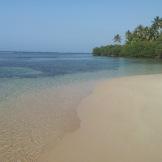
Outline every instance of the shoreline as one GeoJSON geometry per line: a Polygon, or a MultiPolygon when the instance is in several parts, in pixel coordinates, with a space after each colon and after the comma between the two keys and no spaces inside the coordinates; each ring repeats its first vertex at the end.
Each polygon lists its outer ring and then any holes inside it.
{"type": "Polygon", "coordinates": [[[23,161],[21,162],[37,161],[40,155],[59,143],[66,133],[75,131],[80,125],[80,120],[77,115],[76,108],[79,104],[82,99],[89,95],[97,82],[91,81],[87,82],[81,82],[77,83],[45,88],[43,87],[40,89],[34,89],[13,97],[8,98],[4,102],[0,104],[1,111],[0,116],[0,141],[1,145],[0,154],[0,161],[8,162],[9,161],[23,161]]]}
{"type": "Polygon", "coordinates": [[[43,162],[51,162],[55,161],[60,162],[81,162],[85,161],[90,162],[96,162],[100,161],[105,162],[109,161],[116,162],[122,161],[123,162],[150,162],[154,161],[161,162],[162,157],[161,153],[162,145],[162,130],[161,125],[162,121],[161,117],[162,111],[162,104],[161,100],[162,94],[162,74],[157,74],[155,75],[145,75],[117,78],[110,80],[101,82],[88,97],[83,100],[78,107],[77,111],[81,122],[80,128],[71,133],[67,133],[64,138],[60,141],[56,147],[41,156],[38,161],[43,162]]]}

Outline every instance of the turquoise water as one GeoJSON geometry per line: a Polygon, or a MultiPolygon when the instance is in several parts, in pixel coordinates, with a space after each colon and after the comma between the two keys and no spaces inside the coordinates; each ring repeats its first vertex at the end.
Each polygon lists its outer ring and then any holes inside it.
{"type": "Polygon", "coordinates": [[[44,150],[51,148],[50,144],[57,143],[63,137],[66,132],[72,131],[79,127],[80,121],[77,116],[76,108],[80,101],[92,91],[96,83],[97,82],[104,79],[110,79],[115,77],[132,75],[153,74],[162,73],[162,62],[154,60],[134,59],[130,59],[106,57],[94,57],[90,54],[60,53],[50,53],[14,52],[0,52],[0,161],[7,162],[37,162],[37,160],[44,150]]]}
{"type": "Polygon", "coordinates": [[[39,88],[51,86],[58,86],[62,84],[71,83],[85,80],[110,78],[118,76],[123,76],[141,74],[147,74],[162,73],[162,62],[160,61],[139,59],[131,59],[104,57],[94,57],[90,54],[83,53],[61,53],[25,52],[0,52],[0,101],[2,101],[10,96],[16,95],[25,91],[35,88],[39,88]]]}

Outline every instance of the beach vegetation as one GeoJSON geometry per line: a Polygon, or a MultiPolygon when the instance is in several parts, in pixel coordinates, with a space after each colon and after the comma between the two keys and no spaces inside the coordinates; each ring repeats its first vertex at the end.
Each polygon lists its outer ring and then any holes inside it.
{"type": "Polygon", "coordinates": [[[123,44],[121,44],[121,36],[118,34],[114,36],[114,43],[112,44],[94,48],[93,50],[93,54],[97,56],[107,56],[126,57],[134,57],[141,58],[139,57],[150,58],[162,58],[162,17],[161,19],[158,15],[157,17],[155,17],[150,26],[147,26],[139,25],[132,31],[128,30],[125,34],[125,40],[123,44]]]}

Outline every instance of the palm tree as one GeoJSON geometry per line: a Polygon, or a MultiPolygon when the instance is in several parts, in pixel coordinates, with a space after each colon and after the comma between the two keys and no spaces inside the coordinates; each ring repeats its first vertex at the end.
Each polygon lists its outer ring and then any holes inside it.
{"type": "Polygon", "coordinates": [[[141,25],[137,26],[134,31],[133,34],[133,39],[138,40],[145,41],[145,40],[149,41],[153,41],[157,39],[158,38],[160,34],[160,29],[159,31],[160,27],[160,22],[162,22],[162,20],[158,17],[154,19],[154,22],[152,26],[150,27],[146,26],[146,27],[141,25]]]}
{"type": "Polygon", "coordinates": [[[115,43],[121,43],[121,37],[118,33],[117,35],[115,35],[113,40],[114,40],[115,43]]]}
{"type": "Polygon", "coordinates": [[[147,26],[145,28],[145,39],[146,41],[150,41],[153,40],[154,34],[154,32],[152,32],[152,28],[151,28],[147,26]]]}
{"type": "Polygon", "coordinates": [[[161,18],[158,16],[155,18],[154,19],[152,22],[153,23],[151,27],[151,29],[154,33],[154,40],[155,40],[159,37],[162,30],[162,18],[161,18]]]}
{"type": "Polygon", "coordinates": [[[132,40],[132,34],[129,29],[125,34],[126,40],[126,42],[128,42],[132,40]]]}
{"type": "Polygon", "coordinates": [[[146,34],[145,29],[145,27],[141,25],[140,25],[136,27],[134,31],[134,36],[140,40],[145,40],[146,35],[144,34],[146,34]]]}
{"type": "Polygon", "coordinates": [[[152,26],[154,28],[158,30],[161,28],[162,28],[162,17],[161,19],[158,15],[157,17],[155,17],[152,23],[153,23],[152,26]]]}

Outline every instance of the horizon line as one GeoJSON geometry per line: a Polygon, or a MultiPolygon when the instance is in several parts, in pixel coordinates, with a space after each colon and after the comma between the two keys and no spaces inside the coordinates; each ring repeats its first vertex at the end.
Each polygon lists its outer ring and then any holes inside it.
{"type": "Polygon", "coordinates": [[[12,52],[16,52],[29,53],[66,53],[69,54],[67,53],[74,54],[92,54],[92,52],[65,52],[51,51],[33,51],[19,50],[0,50],[0,52],[7,52],[5,53],[9,52],[7,53],[12,52]]]}

